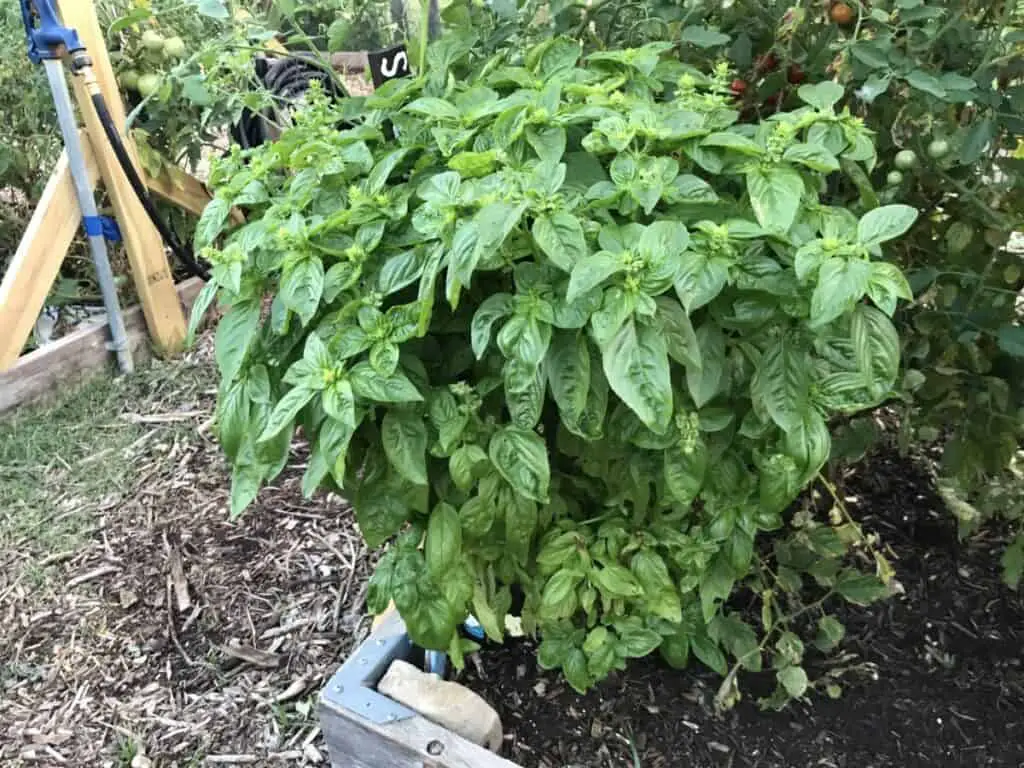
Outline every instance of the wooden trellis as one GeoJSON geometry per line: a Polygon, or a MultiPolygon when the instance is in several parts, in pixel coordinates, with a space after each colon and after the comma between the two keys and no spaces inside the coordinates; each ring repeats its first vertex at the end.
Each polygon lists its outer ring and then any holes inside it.
{"type": "MultiPolygon", "coordinates": [[[[27,356],[20,356],[74,238],[81,228],[81,215],[66,155],[62,152],[0,286],[0,392],[25,364],[34,372],[47,369],[39,360],[26,359],[47,351],[49,346],[27,356]]],[[[187,331],[180,288],[175,286],[162,239],[132,190],[103,131],[102,126],[83,83],[72,76],[73,92],[83,124],[81,135],[84,154],[92,184],[101,181],[113,207],[126,250],[135,287],[152,345],[161,354],[172,354],[182,349],[187,331]]],[[[173,171],[159,178],[152,178],[142,169],[134,142],[124,133],[126,115],[93,0],[61,0],[58,4],[64,23],[77,31],[92,60],[95,75],[114,122],[139,173],[153,193],[199,215],[211,197],[202,183],[183,171],[173,171]]],[[[58,379],[60,366],[55,360],[53,379],[58,379]]],[[[184,292],[186,298],[195,291],[193,286],[184,292]]]]}

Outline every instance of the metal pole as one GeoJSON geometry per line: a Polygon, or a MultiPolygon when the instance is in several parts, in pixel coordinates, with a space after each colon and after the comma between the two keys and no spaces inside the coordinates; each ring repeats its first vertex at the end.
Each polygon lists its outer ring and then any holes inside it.
{"type": "MultiPolygon", "coordinates": [[[[62,62],[58,59],[45,59],[43,62],[53,97],[57,116],[67,154],[69,167],[84,222],[95,221],[98,213],[84,158],[71,98],[65,78],[62,62]]],[[[109,348],[116,353],[121,373],[130,373],[135,369],[121,311],[114,276],[110,264],[105,240],[103,234],[88,234],[89,245],[106,311],[111,337],[109,348]]]]}

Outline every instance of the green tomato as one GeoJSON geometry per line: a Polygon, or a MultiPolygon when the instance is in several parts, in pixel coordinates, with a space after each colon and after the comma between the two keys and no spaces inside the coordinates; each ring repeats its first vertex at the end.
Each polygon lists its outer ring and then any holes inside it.
{"type": "Polygon", "coordinates": [[[950,147],[948,142],[942,139],[938,139],[931,141],[927,148],[928,155],[933,159],[940,159],[948,154],[950,147]]]}
{"type": "Polygon", "coordinates": [[[1008,284],[1015,284],[1020,279],[1021,273],[1021,269],[1019,265],[1011,264],[1004,269],[1003,276],[1004,281],[1008,284]]]}
{"type": "Polygon", "coordinates": [[[890,186],[897,186],[901,185],[904,179],[903,173],[897,169],[889,172],[886,178],[886,183],[890,186]]]}
{"type": "Polygon", "coordinates": [[[164,37],[154,30],[146,30],[141,37],[141,43],[146,49],[152,52],[161,52],[164,47],[164,37]]]}
{"type": "Polygon", "coordinates": [[[137,87],[140,94],[144,97],[149,97],[157,92],[161,84],[161,77],[157,74],[151,73],[147,73],[140,76],[138,80],[137,87]]]}
{"type": "Polygon", "coordinates": [[[140,77],[140,75],[138,71],[134,69],[127,69],[120,74],[118,79],[122,87],[128,90],[137,90],[140,77]]]}
{"type": "Polygon", "coordinates": [[[895,155],[895,163],[897,169],[904,170],[910,170],[916,165],[917,157],[915,153],[911,150],[902,150],[895,155]]]}
{"type": "Polygon", "coordinates": [[[186,49],[185,43],[181,37],[176,36],[165,39],[163,46],[164,53],[169,57],[179,59],[185,55],[186,49]]]}

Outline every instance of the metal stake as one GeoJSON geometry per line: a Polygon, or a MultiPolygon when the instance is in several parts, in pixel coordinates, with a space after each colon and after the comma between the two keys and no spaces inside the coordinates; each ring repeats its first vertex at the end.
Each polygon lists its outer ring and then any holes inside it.
{"type": "Polygon", "coordinates": [[[102,233],[96,234],[88,223],[98,221],[98,213],[84,158],[72,101],[67,85],[61,59],[47,58],[43,62],[49,83],[68,159],[68,164],[83,219],[87,224],[89,246],[105,308],[111,335],[109,347],[116,353],[121,373],[132,373],[134,365],[121,311],[114,275],[110,263],[105,239],[102,233]]]}

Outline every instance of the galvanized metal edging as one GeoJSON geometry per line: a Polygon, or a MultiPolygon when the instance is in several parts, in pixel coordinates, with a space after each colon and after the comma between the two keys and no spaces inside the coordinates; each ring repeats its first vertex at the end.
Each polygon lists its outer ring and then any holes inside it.
{"type": "Polygon", "coordinates": [[[377,692],[375,688],[394,660],[408,658],[412,651],[412,643],[407,634],[405,625],[397,611],[391,611],[385,619],[342,665],[329,681],[320,695],[324,703],[353,712],[376,724],[384,724],[416,717],[418,713],[377,692]]]}

